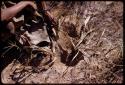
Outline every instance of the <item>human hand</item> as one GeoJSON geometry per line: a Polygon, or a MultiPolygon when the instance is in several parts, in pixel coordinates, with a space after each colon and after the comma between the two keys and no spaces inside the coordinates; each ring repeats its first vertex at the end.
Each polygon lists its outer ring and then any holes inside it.
{"type": "Polygon", "coordinates": [[[23,1],[21,2],[27,5],[30,5],[32,7],[36,10],[37,8],[36,4],[32,1],[23,1]]]}
{"type": "Polygon", "coordinates": [[[37,8],[36,4],[32,1],[22,1],[18,3],[11,7],[3,9],[1,9],[1,20],[4,21],[4,20],[8,21],[14,17],[15,17],[17,13],[18,13],[22,10],[27,6],[29,6],[33,7],[34,10],[38,9],[37,8]]]}

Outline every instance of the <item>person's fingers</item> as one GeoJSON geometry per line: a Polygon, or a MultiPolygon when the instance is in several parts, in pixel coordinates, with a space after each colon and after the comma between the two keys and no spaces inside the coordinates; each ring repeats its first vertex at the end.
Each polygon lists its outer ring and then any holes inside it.
{"type": "Polygon", "coordinates": [[[26,4],[26,6],[29,5],[35,9],[36,11],[37,7],[36,4],[32,1],[23,1],[19,2],[22,4],[26,4]]]}
{"type": "Polygon", "coordinates": [[[34,2],[30,1],[28,1],[29,5],[32,6],[36,11],[37,7],[36,4],[34,2]]]}

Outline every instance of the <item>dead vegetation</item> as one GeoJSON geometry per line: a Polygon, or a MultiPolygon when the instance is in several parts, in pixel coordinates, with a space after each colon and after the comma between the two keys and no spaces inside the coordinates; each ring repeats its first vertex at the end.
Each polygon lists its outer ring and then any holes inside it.
{"type": "MultiPolygon", "coordinates": [[[[51,8],[51,12],[54,16],[58,22],[58,28],[56,28],[57,38],[58,36],[57,40],[48,41],[53,45],[49,45],[46,49],[46,47],[33,47],[33,49],[29,47],[25,47],[21,48],[22,53],[23,54],[20,54],[21,52],[19,52],[17,61],[14,61],[7,66],[3,71],[1,75],[2,81],[4,83],[82,83],[86,84],[97,83],[122,83],[123,81],[123,40],[122,42],[123,34],[123,3],[121,2],[109,1],[89,1],[79,2],[81,1],[76,2],[72,1],[68,2],[60,1],[48,1],[47,3],[50,8],[51,8]],[[24,57],[24,55],[30,56],[30,58],[24,57]],[[24,62],[27,64],[22,64],[21,60],[22,61],[24,62]],[[40,55],[44,56],[43,60],[40,55]]],[[[8,49],[1,55],[3,56],[5,55],[7,51],[11,49],[13,47],[17,47],[17,49],[21,49],[15,44],[11,43],[8,49]]]]}

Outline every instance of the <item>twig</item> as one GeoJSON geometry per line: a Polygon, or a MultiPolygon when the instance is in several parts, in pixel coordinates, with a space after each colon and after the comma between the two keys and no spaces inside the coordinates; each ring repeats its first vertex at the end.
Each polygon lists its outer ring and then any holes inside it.
{"type": "Polygon", "coordinates": [[[61,77],[64,77],[65,73],[66,74],[69,67],[70,66],[67,66],[61,77]]]}
{"type": "Polygon", "coordinates": [[[86,46],[89,45],[89,44],[95,35],[95,33],[93,33],[93,34],[89,39],[89,40],[86,44],[86,46]]]}
{"type": "Polygon", "coordinates": [[[119,46],[117,46],[113,48],[108,50],[105,54],[104,56],[105,56],[110,52],[118,47],[119,46]]]}
{"type": "Polygon", "coordinates": [[[75,47],[75,49],[78,48],[78,47],[86,37],[87,35],[96,30],[98,29],[93,29],[91,30],[84,35],[83,32],[83,30],[81,36],[79,40],[79,41],[75,47]]]}
{"type": "Polygon", "coordinates": [[[90,16],[88,16],[84,22],[85,26],[86,27],[89,20],[90,20],[90,16]]]}
{"type": "Polygon", "coordinates": [[[77,52],[71,61],[71,62],[76,58],[79,53],[79,49],[77,52]]]}
{"type": "Polygon", "coordinates": [[[97,42],[96,44],[97,46],[101,38],[104,34],[105,32],[105,28],[102,33],[97,42]]]}
{"type": "Polygon", "coordinates": [[[75,44],[74,44],[72,39],[70,40],[73,46],[73,48],[75,48],[75,44]]]}

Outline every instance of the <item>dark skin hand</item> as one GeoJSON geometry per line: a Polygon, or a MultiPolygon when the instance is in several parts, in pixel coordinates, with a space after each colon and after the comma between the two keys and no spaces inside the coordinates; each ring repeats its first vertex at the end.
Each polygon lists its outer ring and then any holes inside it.
{"type": "Polygon", "coordinates": [[[10,20],[18,14],[16,13],[18,13],[23,10],[26,6],[30,6],[34,8],[36,11],[37,8],[35,4],[31,1],[22,1],[13,6],[8,8],[2,9],[1,10],[1,21],[2,21],[9,22],[7,25],[6,27],[12,32],[10,33],[14,33],[15,29],[16,29],[13,23],[14,22],[10,22],[8,21],[12,21],[10,20]]]}
{"type": "MultiPolygon", "coordinates": [[[[1,21],[7,21],[7,22],[11,20],[11,19],[17,15],[17,13],[18,13],[23,10],[26,6],[29,6],[34,7],[32,8],[36,10],[37,8],[36,4],[32,1],[22,1],[13,6],[8,8],[2,9],[1,10],[1,21]]],[[[45,11],[45,14],[44,12],[46,19],[45,17],[46,21],[50,21],[52,24],[53,25],[57,24],[56,23],[53,17],[49,11],[45,11]]],[[[10,21],[7,25],[7,28],[14,31],[16,29],[13,23],[11,22],[10,21]]],[[[41,6],[42,10],[46,10],[47,8],[45,1],[41,1],[41,6]]]]}
{"type": "Polygon", "coordinates": [[[29,5],[33,7],[35,9],[37,9],[36,5],[31,1],[22,1],[17,4],[9,8],[1,9],[1,20],[4,21],[4,20],[8,21],[14,17],[15,17],[17,13],[18,13],[22,10],[27,6],[29,5]]]}
{"type": "MultiPolygon", "coordinates": [[[[11,22],[11,19],[17,15],[17,13],[19,13],[20,12],[28,6],[30,6],[35,10],[37,10],[37,8],[36,4],[32,1],[20,1],[20,2],[11,7],[3,9],[1,9],[1,21],[9,22],[6,26],[8,30],[9,28],[10,32],[10,33],[14,34],[15,32],[16,27],[15,26],[13,22],[11,22]]],[[[52,23],[52,25],[55,25],[55,22],[53,17],[50,13],[49,11],[45,11],[44,14],[46,18],[45,17],[46,21],[48,21],[52,23]]],[[[41,7],[39,7],[43,9],[41,10],[46,10],[47,8],[45,1],[41,1],[40,5],[41,3],[41,7]]],[[[36,13],[35,11],[34,14],[36,13]]]]}

